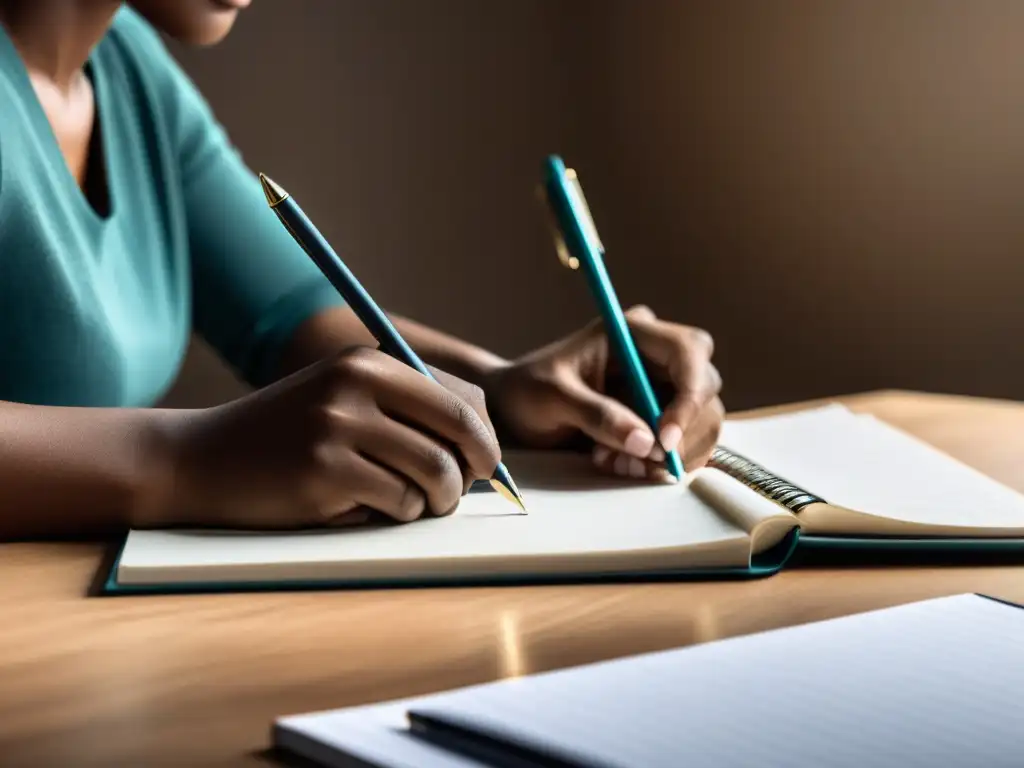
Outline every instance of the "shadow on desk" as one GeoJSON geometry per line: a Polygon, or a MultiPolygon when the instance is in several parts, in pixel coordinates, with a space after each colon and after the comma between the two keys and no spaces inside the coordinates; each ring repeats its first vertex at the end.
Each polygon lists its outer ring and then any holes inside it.
{"type": "Polygon", "coordinates": [[[123,542],[119,541],[106,543],[96,571],[90,581],[87,591],[87,597],[104,597],[104,586],[115,564],[123,542]]]}
{"type": "Polygon", "coordinates": [[[322,768],[322,765],[318,764],[299,756],[274,748],[251,752],[252,757],[265,765],[269,768],[322,768]]]}

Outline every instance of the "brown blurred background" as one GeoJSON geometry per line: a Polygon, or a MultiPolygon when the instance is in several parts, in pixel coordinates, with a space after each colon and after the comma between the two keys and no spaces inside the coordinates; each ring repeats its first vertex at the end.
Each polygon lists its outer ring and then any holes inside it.
{"type": "MultiPolygon", "coordinates": [[[[663,315],[712,330],[729,409],[872,388],[895,387],[1022,398],[1024,367],[1019,340],[1024,323],[1024,92],[1024,2],[994,0],[638,0],[256,0],[225,45],[209,50],[173,50],[203,90],[254,169],[266,171],[292,190],[383,305],[512,356],[579,326],[595,312],[581,277],[559,267],[533,194],[543,155],[557,151],[579,170],[608,252],[608,265],[624,304],[646,302],[663,315]]],[[[233,396],[239,387],[200,345],[191,357],[171,402],[200,405],[233,396]]]]}

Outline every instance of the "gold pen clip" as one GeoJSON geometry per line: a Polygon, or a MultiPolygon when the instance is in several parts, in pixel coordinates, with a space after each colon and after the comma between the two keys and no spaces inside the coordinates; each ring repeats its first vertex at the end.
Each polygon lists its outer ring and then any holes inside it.
{"type": "Polygon", "coordinates": [[[567,268],[574,270],[579,268],[579,260],[570,254],[564,239],[557,225],[556,218],[552,210],[548,193],[544,185],[540,183],[537,187],[537,196],[545,212],[545,217],[552,235],[559,260],[567,268]]]}
{"type": "MultiPolygon", "coordinates": [[[[584,229],[584,234],[603,255],[604,248],[596,229],[591,213],[577,175],[574,169],[566,169],[566,179],[569,193],[574,199],[575,209],[581,213],[581,222],[584,229]]],[[[558,257],[562,264],[570,269],[577,270],[580,265],[578,258],[572,255],[567,246],[557,223],[546,188],[542,183],[537,189],[538,197],[544,207],[548,223],[552,233],[558,257]]]]}
{"type": "Polygon", "coordinates": [[[571,195],[575,194],[577,207],[581,214],[585,234],[599,252],[604,253],[604,246],[599,236],[577,174],[574,169],[567,168],[565,173],[571,195]]]}

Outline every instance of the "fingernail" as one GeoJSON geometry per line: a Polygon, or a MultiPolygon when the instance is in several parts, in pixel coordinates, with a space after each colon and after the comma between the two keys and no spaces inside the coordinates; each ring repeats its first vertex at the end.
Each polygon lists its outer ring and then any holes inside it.
{"type": "Polygon", "coordinates": [[[627,453],[638,458],[646,458],[650,453],[654,445],[654,437],[650,432],[638,428],[632,431],[625,440],[624,447],[627,453]]]}
{"type": "Polygon", "coordinates": [[[616,458],[613,465],[613,469],[616,474],[623,476],[628,476],[629,472],[629,466],[630,458],[624,454],[619,454],[616,458]]]}
{"type": "Polygon", "coordinates": [[[682,437],[682,431],[678,425],[674,424],[669,424],[662,429],[660,439],[661,445],[665,451],[672,451],[676,449],[682,437]]]}
{"type": "Polygon", "coordinates": [[[635,458],[631,458],[629,465],[629,472],[632,477],[637,478],[645,478],[647,473],[645,465],[642,460],[635,458]]]}
{"type": "Polygon", "coordinates": [[[666,456],[664,451],[659,445],[655,444],[650,453],[648,458],[655,462],[659,462],[664,460],[666,456]]]}
{"type": "Polygon", "coordinates": [[[601,445],[596,447],[593,452],[593,460],[596,465],[603,465],[611,455],[611,450],[605,446],[601,445]]]}

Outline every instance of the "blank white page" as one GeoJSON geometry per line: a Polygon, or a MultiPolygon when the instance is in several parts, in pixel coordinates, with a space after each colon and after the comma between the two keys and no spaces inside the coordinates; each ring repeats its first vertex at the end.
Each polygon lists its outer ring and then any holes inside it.
{"type": "Polygon", "coordinates": [[[452,517],[422,519],[411,524],[280,533],[253,533],[226,531],[131,530],[118,566],[118,582],[127,584],[158,580],[296,578],[357,578],[512,571],[574,572],[625,563],[640,569],[662,559],[661,567],[747,566],[750,557],[747,533],[723,517],[684,484],[667,484],[599,477],[586,457],[546,454],[513,455],[506,461],[526,500],[530,514],[524,515],[496,492],[467,494],[452,517]],[[647,553],[645,561],[634,558],[636,552],[647,553]],[[683,558],[678,553],[683,548],[690,550],[683,558]]]}
{"type": "Polygon", "coordinates": [[[983,534],[986,528],[1024,531],[1024,496],[916,438],[877,419],[859,416],[839,405],[759,419],[726,421],[719,443],[836,506],[881,517],[938,527],[948,533],[983,534]]]}
{"type": "Polygon", "coordinates": [[[918,766],[953,768],[1020,766],[1024,725],[1024,610],[972,595],[961,595],[786,629],[532,677],[464,691],[410,706],[500,739],[527,745],[593,768],[762,768],[767,765],[794,768],[911,768],[918,766]]]}

